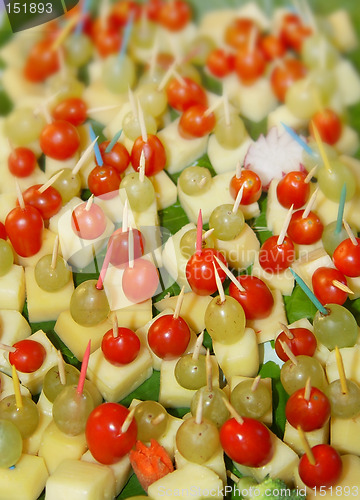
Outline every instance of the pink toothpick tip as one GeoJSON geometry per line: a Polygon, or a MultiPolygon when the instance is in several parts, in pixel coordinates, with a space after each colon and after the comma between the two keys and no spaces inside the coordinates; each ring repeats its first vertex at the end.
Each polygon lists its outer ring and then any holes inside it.
{"type": "Polygon", "coordinates": [[[79,380],[77,388],[77,392],[80,396],[83,392],[84,384],[85,382],[87,369],[89,360],[91,344],[91,340],[89,340],[83,359],[81,367],[81,370],[79,380]]]}
{"type": "Polygon", "coordinates": [[[199,212],[197,224],[197,229],[196,248],[196,255],[200,255],[202,250],[202,230],[203,228],[202,213],[200,208],[199,212]]]}

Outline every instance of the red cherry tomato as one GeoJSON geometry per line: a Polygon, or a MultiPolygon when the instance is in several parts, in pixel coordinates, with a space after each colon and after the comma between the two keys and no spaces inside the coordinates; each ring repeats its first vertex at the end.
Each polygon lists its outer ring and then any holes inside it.
{"type": "Polygon", "coordinates": [[[17,370],[23,373],[32,373],[38,370],[42,365],[45,359],[46,355],[46,351],[43,345],[36,341],[29,339],[24,339],[12,345],[16,348],[16,352],[9,352],[9,360],[10,364],[15,366],[16,370],[17,370]]]}
{"type": "Polygon", "coordinates": [[[142,150],[144,151],[145,161],[145,174],[148,176],[152,176],[163,170],[166,165],[166,161],[167,161],[165,149],[161,141],[156,135],[148,134],[147,140],[145,143],[141,136],[136,139],[133,145],[131,153],[131,163],[135,171],[139,169],[142,150]]]}
{"type": "Polygon", "coordinates": [[[5,220],[5,226],[6,232],[16,253],[22,257],[29,257],[35,255],[40,249],[42,245],[42,236],[44,224],[43,219],[39,211],[35,208],[27,204],[24,209],[17,207],[10,211],[5,220]]]}
{"type": "Polygon", "coordinates": [[[141,10],[140,5],[133,0],[119,0],[112,5],[112,6],[109,18],[110,18],[109,22],[111,27],[114,29],[118,29],[124,27],[128,23],[131,13],[134,17],[135,22],[139,18],[141,10]]]}
{"type": "Polygon", "coordinates": [[[277,242],[279,236],[272,236],[266,240],[262,246],[259,253],[259,263],[264,270],[270,273],[280,273],[289,267],[295,259],[295,251],[293,243],[289,237],[285,237],[283,243],[279,245],[277,242]]]}
{"type": "Polygon", "coordinates": [[[242,417],[242,424],[234,418],[227,420],[220,429],[220,438],[221,444],[226,454],[234,461],[242,465],[250,467],[261,467],[267,464],[271,459],[273,455],[273,445],[270,432],[264,424],[252,418],[242,417]]]}
{"type": "Polygon", "coordinates": [[[245,290],[242,292],[237,288],[235,284],[231,282],[229,288],[229,295],[237,300],[243,308],[247,319],[262,319],[267,317],[271,312],[274,302],[273,296],[266,284],[260,279],[254,276],[246,275],[241,275],[236,278],[245,290]]]}
{"type": "Polygon", "coordinates": [[[214,255],[226,265],[227,263],[225,258],[222,253],[212,248],[204,248],[199,255],[196,252],[188,261],[186,267],[186,277],[193,292],[199,295],[210,295],[217,291],[213,263],[214,262],[220,278],[222,282],[226,279],[226,274],[215,261],[214,255]]]}
{"type": "Polygon", "coordinates": [[[312,117],[312,119],[309,124],[309,133],[314,137],[313,126],[314,124],[318,131],[323,142],[332,145],[336,144],[340,138],[342,133],[342,123],[337,113],[330,109],[325,109],[318,112],[312,117]]]}
{"type": "Polygon", "coordinates": [[[52,50],[53,39],[47,38],[40,41],[35,44],[30,51],[27,57],[24,69],[24,75],[27,80],[36,83],[42,82],[51,75],[57,72],[59,68],[59,59],[58,50],[52,50]]]}
{"type": "Polygon", "coordinates": [[[233,176],[230,182],[230,186],[229,187],[231,196],[236,200],[238,193],[242,186],[244,186],[243,192],[241,200],[241,205],[248,205],[256,202],[260,198],[262,191],[262,186],[261,181],[258,175],[254,172],[248,169],[242,169],[240,177],[233,176]]]}
{"type": "Polygon", "coordinates": [[[316,269],[312,277],[312,284],[314,293],[323,305],[333,303],[343,305],[348,296],[347,292],[340,289],[333,284],[334,279],[347,286],[347,282],[345,276],[339,270],[327,267],[321,267],[316,269]]]}
{"type": "Polygon", "coordinates": [[[354,277],[360,276],[360,238],[356,238],[357,244],[355,246],[349,238],[340,243],[334,252],[333,257],[333,261],[337,269],[342,272],[345,276],[354,277]]]}
{"type": "Polygon", "coordinates": [[[100,151],[104,164],[111,167],[115,168],[118,172],[120,174],[124,172],[128,166],[130,161],[130,156],[126,148],[121,143],[117,143],[114,145],[109,153],[104,152],[110,143],[110,141],[103,141],[99,146],[100,151]]]}
{"type": "Polygon", "coordinates": [[[167,29],[171,31],[180,31],[187,25],[190,20],[192,15],[189,3],[183,0],[174,0],[170,2],[166,2],[161,6],[158,17],[158,22],[167,29]]]}
{"type": "Polygon", "coordinates": [[[237,18],[232,21],[226,29],[224,37],[227,44],[235,48],[239,48],[241,47],[248,46],[250,37],[253,31],[255,30],[255,43],[257,43],[260,34],[257,26],[252,19],[246,18],[237,18]]]}
{"type": "Polygon", "coordinates": [[[234,55],[227,52],[224,49],[218,48],[212,50],[209,54],[206,61],[206,66],[211,74],[218,78],[222,78],[230,74],[234,69],[235,64],[235,60],[234,55]]]}
{"type": "Polygon", "coordinates": [[[164,4],[164,0],[149,0],[143,7],[145,10],[148,18],[154,22],[158,22],[159,16],[160,11],[164,4]]]}
{"type": "MultiPolygon", "coordinates": [[[[36,208],[41,214],[44,220],[48,220],[57,213],[58,213],[62,206],[62,199],[60,193],[54,187],[50,186],[42,193],[39,192],[39,188],[43,185],[38,184],[30,187],[23,192],[23,197],[26,205],[30,205],[36,208]]],[[[18,206],[18,200],[17,203],[18,206]]]]}
{"type": "MultiPolygon", "coordinates": [[[[129,249],[128,245],[129,239],[129,231],[123,232],[121,228],[118,228],[111,236],[109,242],[109,248],[111,244],[112,245],[110,261],[112,265],[121,268],[128,266],[129,260],[129,249]]],[[[134,260],[140,258],[144,253],[144,249],[145,241],[143,236],[141,232],[136,229],[132,229],[133,237],[133,244],[134,260]]]]}
{"type": "Polygon", "coordinates": [[[9,170],[14,176],[22,178],[27,177],[32,174],[35,169],[37,164],[37,160],[35,155],[32,150],[25,147],[16,147],[10,154],[8,160],[8,164],[9,170]]]}
{"type": "Polygon", "coordinates": [[[308,26],[297,26],[291,33],[289,39],[289,44],[292,49],[297,52],[300,53],[302,48],[303,43],[305,39],[313,34],[313,33],[312,29],[308,26]]]}
{"type": "Polygon", "coordinates": [[[187,139],[197,138],[202,137],[210,133],[214,129],[216,121],[214,113],[210,112],[209,114],[206,114],[207,108],[206,106],[199,104],[189,108],[181,115],[178,127],[179,134],[183,137],[187,139]]]}
{"type": "Polygon", "coordinates": [[[121,180],[119,172],[113,167],[104,164],[103,166],[96,166],[90,173],[88,177],[88,185],[91,192],[96,196],[100,196],[107,195],[103,198],[109,199],[117,196],[121,180]]]}
{"type": "Polygon", "coordinates": [[[302,388],[294,392],[289,398],[286,404],[285,411],[287,419],[292,426],[296,428],[301,427],[304,432],[310,432],[314,430],[319,429],[325,425],[330,416],[331,410],[331,406],[329,401],[325,394],[316,387],[312,387],[308,399],[305,399],[305,388],[302,388]]]}
{"type": "Polygon", "coordinates": [[[284,102],[287,90],[291,87],[294,82],[302,78],[306,75],[307,71],[305,65],[296,59],[290,58],[283,60],[281,64],[276,65],[271,74],[270,80],[272,89],[274,93],[280,102],[284,102]]]}
{"type": "Polygon", "coordinates": [[[80,136],[75,126],[68,122],[63,120],[57,120],[45,126],[40,135],[40,146],[45,155],[57,160],[65,160],[73,156],[79,148],[80,142],[80,136]]]}
{"type": "Polygon", "coordinates": [[[134,261],[133,267],[127,267],[124,272],[122,279],[122,285],[125,296],[133,303],[139,303],[153,297],[159,285],[159,275],[157,269],[153,263],[145,259],[139,258],[134,261]]]}
{"type": "Polygon", "coordinates": [[[153,322],[148,331],[148,343],[153,352],[160,358],[168,360],[177,358],[183,354],[186,350],[190,340],[190,330],[185,320],[179,316],[175,319],[173,315],[170,314],[161,316],[153,322]]]}
{"type": "Polygon", "coordinates": [[[77,236],[83,239],[89,240],[97,238],[104,233],[107,223],[103,210],[97,205],[93,203],[88,210],[87,207],[87,203],[83,203],[74,208],[71,218],[71,225],[74,232],[77,236]]]}
{"type": "Polygon", "coordinates": [[[324,227],[320,219],[314,212],[310,211],[307,217],[303,218],[304,210],[297,210],[292,216],[288,228],[288,234],[294,243],[306,245],[312,244],[320,240],[323,232],[324,227]]]}
{"type": "Polygon", "coordinates": [[[327,488],[336,483],[340,476],[342,469],[342,462],[339,454],[332,446],[325,444],[321,444],[310,448],[313,454],[316,462],[313,466],[305,453],[301,458],[299,464],[299,474],[301,479],[305,485],[311,488],[318,488],[322,487],[327,488]]]}
{"type": "Polygon", "coordinates": [[[94,26],[94,30],[93,37],[94,43],[99,54],[102,58],[106,58],[108,56],[119,52],[122,42],[123,37],[120,31],[110,26],[102,26],[102,19],[96,19],[94,26]]]}
{"type": "Polygon", "coordinates": [[[0,239],[2,239],[6,240],[7,239],[7,235],[6,231],[5,226],[0,220],[0,239]]]}
{"type": "Polygon", "coordinates": [[[269,34],[260,38],[259,46],[263,53],[266,60],[271,61],[282,58],[286,52],[286,48],[283,43],[278,37],[274,35],[269,34]]]}
{"type": "Polygon", "coordinates": [[[205,90],[197,83],[189,77],[183,77],[181,81],[175,78],[171,79],[166,88],[166,91],[169,105],[178,111],[182,112],[192,106],[199,104],[206,106],[208,102],[207,96],[205,90]]]}
{"type": "Polygon", "coordinates": [[[280,341],[288,345],[293,354],[296,356],[300,355],[313,356],[317,347],[317,341],[315,336],[309,329],[305,328],[291,328],[290,331],[292,336],[291,340],[286,333],[283,331],[278,335],[275,341],[275,350],[278,357],[283,361],[287,361],[289,358],[282,348],[280,341]]]}
{"type": "Polygon", "coordinates": [[[129,413],[127,408],[117,403],[103,403],[95,408],[88,417],[85,433],[88,447],[94,458],[102,464],[109,465],[117,462],[130,451],[135,444],[137,437],[137,427],[136,420],[133,418],[126,432],[122,432],[122,427],[125,420],[129,413]]]}
{"type": "Polygon", "coordinates": [[[63,120],[69,122],[76,127],[80,125],[86,121],[87,117],[87,106],[85,102],[80,98],[75,97],[71,97],[63,100],[56,106],[52,112],[52,115],[55,120],[63,120]]]}
{"type": "Polygon", "coordinates": [[[106,332],[102,340],[101,349],[107,361],[116,366],[119,366],[128,364],[135,360],[140,350],[141,344],[137,335],[131,330],[127,328],[118,328],[118,333],[115,338],[113,328],[106,332]]]}
{"type": "Polygon", "coordinates": [[[282,24],[280,31],[280,38],[287,47],[294,50],[298,52],[301,50],[302,43],[306,37],[312,34],[312,30],[307,26],[303,26],[301,21],[299,17],[295,14],[288,14],[283,17],[282,24]]]}
{"type": "Polygon", "coordinates": [[[281,179],[277,186],[277,195],[279,203],[286,208],[290,208],[293,204],[293,208],[296,210],[304,206],[309,197],[310,191],[310,184],[305,181],[308,173],[296,171],[291,171],[281,179]]]}
{"type": "Polygon", "coordinates": [[[266,61],[262,51],[256,46],[252,51],[246,46],[240,47],[237,51],[235,61],[235,70],[239,78],[244,85],[251,85],[259,78],[264,74],[266,67],[266,61]]]}

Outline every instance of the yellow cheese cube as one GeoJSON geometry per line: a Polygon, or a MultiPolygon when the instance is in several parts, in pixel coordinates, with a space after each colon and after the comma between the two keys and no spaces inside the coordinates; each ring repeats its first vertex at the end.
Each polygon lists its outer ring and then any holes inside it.
{"type": "Polygon", "coordinates": [[[311,290],[313,290],[312,283],[312,278],[314,271],[320,267],[328,267],[333,268],[335,267],[330,257],[323,248],[319,248],[296,260],[292,265],[293,270],[300,276],[311,290]]]}
{"type": "Polygon", "coordinates": [[[11,100],[13,102],[20,103],[24,95],[25,96],[34,96],[38,97],[43,96],[44,90],[43,85],[30,82],[23,77],[23,69],[16,68],[12,66],[8,66],[3,70],[2,79],[2,84],[5,91],[11,100]]]}
{"type": "Polygon", "coordinates": [[[345,106],[350,106],[357,103],[360,98],[360,79],[357,71],[351,61],[343,59],[340,59],[334,69],[338,88],[340,92],[345,106]]]}
{"type": "Polygon", "coordinates": [[[0,468],[0,500],[36,500],[42,492],[49,475],[43,458],[33,455],[23,454],[13,469],[0,468]]]}
{"type": "MultiPolygon", "coordinates": [[[[107,123],[103,131],[104,135],[110,140],[119,130],[123,129],[123,121],[125,117],[128,113],[132,112],[132,107],[126,96],[122,105],[114,110],[112,119],[103,123],[107,123]]],[[[122,134],[119,142],[124,143],[125,141],[125,134],[122,134]]]]}
{"type": "Polygon", "coordinates": [[[14,264],[5,276],[0,277],[0,309],[7,309],[22,312],[25,301],[25,276],[23,267],[18,265],[14,264]]]}
{"type": "Polygon", "coordinates": [[[359,145],[359,137],[357,131],[353,128],[348,125],[343,125],[341,135],[339,139],[334,146],[336,150],[340,153],[349,155],[353,155],[357,152],[359,145]]]}
{"type": "Polygon", "coordinates": [[[158,210],[164,209],[176,203],[177,197],[177,187],[165,171],[159,171],[155,176],[149,177],[154,187],[156,199],[158,210]]]}
{"type": "Polygon", "coordinates": [[[360,416],[350,419],[344,419],[332,417],[330,421],[330,443],[340,454],[349,453],[357,455],[360,455],[360,416]]]}
{"type": "Polygon", "coordinates": [[[121,491],[127,482],[131,473],[131,466],[129,458],[129,455],[126,455],[117,462],[113,464],[105,466],[105,465],[99,463],[93,456],[88,449],[80,459],[85,462],[93,463],[109,468],[113,475],[115,480],[115,495],[117,496],[121,491]]]}
{"type": "Polygon", "coordinates": [[[95,199],[97,204],[103,211],[108,218],[113,222],[119,224],[122,222],[122,218],[123,212],[124,207],[123,202],[119,194],[118,189],[110,199],[107,194],[98,196],[95,199]]]}
{"type": "Polygon", "coordinates": [[[198,29],[199,31],[199,35],[211,38],[215,43],[216,46],[225,46],[224,38],[226,26],[230,24],[237,15],[236,9],[224,8],[220,10],[210,10],[203,15],[200,20],[198,29]]]}
{"type": "Polygon", "coordinates": [[[270,112],[268,116],[267,122],[267,126],[268,132],[272,127],[276,126],[280,133],[283,129],[282,123],[286,124],[293,129],[297,131],[305,128],[307,124],[306,120],[299,118],[293,114],[285,104],[282,104],[270,112]]]}
{"type": "Polygon", "coordinates": [[[234,171],[238,162],[243,163],[246,154],[250,146],[254,142],[246,133],[246,135],[240,145],[235,148],[231,149],[224,148],[218,141],[215,134],[212,134],[209,139],[207,152],[211,163],[216,173],[219,174],[230,171],[234,171]]]}
{"type": "MultiPolygon", "coordinates": [[[[224,457],[224,450],[220,447],[216,452],[210,459],[200,465],[208,468],[213,471],[219,476],[225,486],[227,481],[226,468],[224,457]]],[[[175,460],[176,468],[180,469],[186,466],[195,463],[188,460],[176,449],[175,452],[175,460]]]]}
{"type": "Polygon", "coordinates": [[[218,239],[215,240],[215,248],[223,252],[230,267],[240,270],[245,269],[254,263],[256,254],[258,254],[260,247],[260,243],[254,231],[246,224],[245,224],[240,234],[232,240],[226,241],[218,239]]]}
{"type": "Polygon", "coordinates": [[[0,342],[7,345],[12,345],[16,342],[24,339],[31,335],[31,328],[26,320],[19,311],[15,310],[7,310],[3,309],[5,310],[0,310],[0,342]]]}
{"type": "Polygon", "coordinates": [[[358,40],[356,32],[352,21],[350,15],[345,8],[340,8],[327,16],[327,20],[330,24],[332,29],[332,40],[339,49],[344,52],[354,50],[358,45],[358,40]]]}
{"type": "Polygon", "coordinates": [[[41,249],[34,255],[30,257],[26,257],[16,256],[15,259],[16,263],[24,267],[30,266],[35,268],[36,263],[45,255],[52,254],[55,240],[56,234],[51,231],[47,229],[43,229],[43,239],[41,249]]]}
{"type": "MultiPolygon", "coordinates": [[[[360,345],[356,343],[354,347],[343,348],[339,349],[343,362],[346,377],[360,384],[360,345]]],[[[326,372],[327,378],[330,383],[335,380],[339,379],[339,372],[338,372],[335,354],[335,349],[329,355],[326,364],[326,372]]]]}
{"type": "MultiPolygon", "coordinates": [[[[14,395],[14,386],[12,378],[8,375],[4,373],[0,372],[0,386],[1,390],[0,395],[0,400],[1,400],[10,395],[14,395]]],[[[23,396],[31,398],[31,394],[28,388],[24,386],[24,385],[20,383],[20,391],[23,396]]]]}
{"type": "Polygon", "coordinates": [[[53,404],[45,395],[44,391],[42,390],[39,397],[37,404],[38,408],[40,412],[51,417],[52,417],[52,410],[53,404]]]}
{"type": "Polygon", "coordinates": [[[58,224],[61,217],[66,213],[70,211],[70,212],[78,205],[82,203],[82,202],[81,198],[75,197],[74,196],[69,202],[62,206],[62,207],[59,212],[49,219],[49,228],[53,233],[58,234],[58,224]]]}
{"type": "Polygon", "coordinates": [[[274,178],[271,182],[268,191],[266,212],[266,216],[267,228],[275,235],[279,235],[289,209],[284,208],[278,201],[277,196],[277,186],[280,180],[274,178]]]}
{"type": "Polygon", "coordinates": [[[289,269],[275,274],[268,272],[261,267],[259,260],[258,255],[256,255],[252,270],[252,274],[257,277],[261,279],[266,283],[269,288],[273,290],[275,289],[279,290],[282,294],[287,296],[291,295],[294,287],[294,278],[289,269]]]}
{"type": "Polygon", "coordinates": [[[38,426],[34,432],[31,436],[23,440],[23,452],[32,455],[37,455],[39,451],[42,438],[45,430],[48,426],[52,420],[52,417],[44,413],[39,412],[39,422],[38,426]]]}
{"type": "Polygon", "coordinates": [[[255,331],[257,338],[258,344],[263,343],[270,340],[274,340],[279,329],[279,322],[287,324],[287,320],[285,308],[283,298],[281,292],[278,290],[273,290],[272,293],[274,300],[273,308],[269,316],[262,319],[248,320],[246,324],[255,331]]]}
{"type": "MultiPolygon", "coordinates": [[[[245,380],[254,380],[254,378],[250,377],[237,376],[233,376],[230,380],[230,386],[231,392],[233,391],[236,386],[240,383],[245,380]]],[[[269,409],[259,420],[264,423],[270,426],[272,425],[272,403],[269,409]]],[[[261,383],[262,383],[267,387],[270,392],[271,395],[272,391],[272,379],[270,378],[262,378],[260,382],[261,383]]]]}
{"type": "Polygon", "coordinates": [[[147,300],[137,304],[133,304],[114,311],[115,315],[116,314],[119,326],[126,327],[135,330],[139,328],[151,320],[152,316],[152,303],[151,298],[147,300]]]}
{"type": "Polygon", "coordinates": [[[111,471],[108,467],[98,464],[77,460],[69,460],[63,461],[49,478],[46,484],[46,500],[62,500],[66,498],[68,500],[99,500],[113,500],[115,493],[115,480],[111,471]]]}
{"type": "MultiPolygon", "coordinates": [[[[283,441],[289,446],[297,453],[301,455],[305,453],[302,442],[300,438],[298,430],[291,425],[288,421],[286,421],[284,434],[283,441]]],[[[315,446],[319,444],[327,444],[329,440],[329,421],[322,428],[309,432],[305,432],[306,439],[311,447],[315,446]]]]}
{"type": "MultiPolygon", "coordinates": [[[[93,82],[89,85],[85,87],[82,98],[84,99],[89,109],[110,106],[115,106],[108,109],[104,109],[100,111],[95,111],[89,115],[90,117],[101,123],[108,123],[113,119],[124,104],[128,99],[127,93],[121,94],[115,94],[106,88],[101,78],[98,80],[93,82]]],[[[114,132],[116,133],[121,127],[114,132]]]]}
{"type": "Polygon", "coordinates": [[[79,158],[79,154],[75,153],[73,156],[65,160],[57,160],[48,156],[45,156],[45,172],[47,177],[50,178],[56,173],[64,169],[68,169],[72,170],[78,162],[79,158]]]}
{"type": "Polygon", "coordinates": [[[0,222],[5,223],[6,218],[8,214],[16,205],[16,194],[10,193],[4,193],[0,194],[0,222]]]}

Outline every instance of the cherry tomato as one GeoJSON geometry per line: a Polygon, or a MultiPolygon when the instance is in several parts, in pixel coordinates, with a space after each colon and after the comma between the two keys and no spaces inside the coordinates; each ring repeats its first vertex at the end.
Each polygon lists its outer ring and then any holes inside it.
{"type": "Polygon", "coordinates": [[[129,20],[131,14],[134,15],[134,22],[140,17],[141,8],[139,4],[133,0],[119,0],[113,4],[110,12],[109,21],[112,28],[117,30],[120,28],[125,27],[129,20]]]}
{"type": "Polygon", "coordinates": [[[206,66],[211,74],[218,78],[222,78],[230,74],[234,70],[235,64],[235,60],[234,55],[227,52],[221,48],[216,48],[211,51],[208,55],[206,62],[206,66]]]}
{"type": "Polygon", "coordinates": [[[271,85],[273,92],[280,102],[284,102],[287,90],[291,87],[294,82],[300,79],[305,77],[307,70],[305,66],[302,62],[298,60],[293,58],[282,60],[281,64],[277,64],[273,70],[270,79],[271,85]]]}
{"type": "Polygon", "coordinates": [[[75,126],[68,122],[63,120],[57,120],[45,126],[40,135],[40,147],[45,155],[57,160],[65,160],[73,156],[79,148],[80,142],[80,136],[75,126]]]}
{"type": "Polygon", "coordinates": [[[39,211],[35,208],[26,204],[24,209],[17,207],[10,211],[5,220],[5,226],[6,232],[16,253],[22,257],[29,257],[35,255],[40,249],[42,245],[42,236],[44,224],[43,219],[39,211]]]}
{"type": "MultiPolygon", "coordinates": [[[[50,186],[42,193],[39,192],[39,188],[43,185],[38,184],[30,187],[23,192],[23,197],[26,204],[35,207],[41,214],[44,220],[48,220],[57,213],[58,213],[62,206],[62,199],[60,193],[54,187],[50,186]]],[[[17,203],[18,206],[18,200],[17,203]]]]}
{"type": "Polygon", "coordinates": [[[134,303],[139,303],[153,297],[159,285],[159,275],[157,269],[153,263],[145,259],[139,258],[134,261],[133,267],[127,267],[124,272],[122,279],[122,285],[124,293],[128,300],[134,303]]]}
{"type": "Polygon", "coordinates": [[[286,48],[281,40],[276,35],[269,34],[260,38],[259,42],[259,46],[263,53],[266,60],[271,61],[282,58],[286,52],[286,48]]]}
{"type": "Polygon", "coordinates": [[[295,251],[293,243],[289,237],[285,237],[283,243],[279,245],[277,244],[278,236],[272,236],[266,240],[262,246],[259,253],[259,262],[261,266],[266,272],[273,273],[280,273],[289,267],[295,259],[295,251]]]}
{"type": "Polygon", "coordinates": [[[130,451],[135,444],[137,437],[137,426],[135,418],[132,420],[126,432],[122,432],[122,426],[129,413],[128,409],[122,405],[108,402],[97,406],[91,413],[88,418],[85,431],[87,444],[90,451],[94,458],[102,464],[109,465],[117,462],[130,451]]]}
{"type": "Polygon", "coordinates": [[[299,464],[299,474],[301,479],[305,485],[311,488],[318,488],[322,487],[327,488],[336,483],[340,476],[342,469],[342,462],[339,453],[331,446],[327,444],[320,444],[310,448],[313,454],[316,462],[313,466],[305,453],[301,458],[299,464]]]}
{"type": "Polygon", "coordinates": [[[302,44],[305,38],[311,34],[312,34],[312,30],[308,27],[303,25],[300,18],[295,14],[288,14],[283,17],[282,24],[280,31],[280,38],[287,47],[299,52],[301,49],[302,44]]]}
{"type": "Polygon", "coordinates": [[[189,4],[184,0],[173,0],[170,2],[166,2],[161,6],[158,17],[158,22],[167,29],[171,31],[180,31],[187,25],[190,20],[192,16],[191,10],[189,4]]]}
{"type": "Polygon", "coordinates": [[[83,203],[74,208],[71,218],[71,225],[74,232],[77,236],[83,239],[89,240],[97,238],[103,234],[106,228],[107,222],[103,210],[96,204],[92,203],[89,209],[87,209],[87,203],[83,203]]]}
{"type": "Polygon", "coordinates": [[[122,44],[123,36],[119,30],[107,25],[104,26],[101,19],[96,19],[94,26],[94,30],[93,37],[94,43],[99,54],[102,58],[106,58],[108,56],[112,54],[118,53],[122,44]]]}
{"type": "Polygon", "coordinates": [[[0,239],[2,239],[6,240],[7,239],[7,235],[6,231],[5,226],[0,220],[0,239]]]}
{"type": "Polygon", "coordinates": [[[145,174],[148,176],[152,176],[163,170],[166,165],[166,161],[167,161],[165,149],[161,141],[156,135],[148,134],[147,140],[145,143],[141,136],[136,139],[133,145],[131,153],[131,163],[135,171],[137,171],[140,165],[141,152],[144,151],[145,161],[145,174]]]}
{"type": "Polygon", "coordinates": [[[304,206],[309,197],[310,191],[310,185],[305,180],[308,173],[296,171],[291,171],[281,179],[277,186],[277,195],[279,203],[286,208],[290,208],[293,204],[293,208],[296,210],[304,206]]]}
{"type": "Polygon", "coordinates": [[[169,105],[178,111],[182,112],[192,106],[199,104],[206,106],[208,102],[207,96],[205,90],[197,83],[189,77],[183,77],[181,81],[175,78],[171,79],[166,88],[166,91],[169,105]]]}
{"type": "Polygon", "coordinates": [[[305,388],[300,389],[291,394],[286,404],[285,410],[286,418],[293,427],[297,428],[300,426],[304,432],[310,432],[314,430],[319,429],[325,425],[330,416],[331,410],[331,406],[329,401],[325,394],[316,387],[312,387],[308,399],[305,399],[305,388]]]}
{"type": "Polygon", "coordinates": [[[220,430],[220,438],[221,444],[226,454],[234,461],[242,465],[250,467],[261,467],[267,464],[271,459],[273,455],[273,445],[270,432],[264,424],[252,418],[242,417],[242,424],[234,418],[227,420],[222,426],[220,430]]]}
{"type": "Polygon", "coordinates": [[[251,85],[259,78],[263,75],[266,68],[266,61],[262,51],[257,47],[250,51],[247,46],[238,48],[236,55],[235,62],[235,70],[239,78],[244,85],[251,85]]]}
{"type": "Polygon", "coordinates": [[[53,41],[49,38],[47,38],[35,43],[27,57],[24,69],[24,75],[27,80],[36,83],[42,82],[50,76],[58,71],[59,67],[59,56],[57,50],[52,50],[53,41]]]}
{"type": "Polygon", "coordinates": [[[32,373],[38,370],[42,365],[45,359],[46,355],[46,351],[43,345],[36,341],[29,339],[24,339],[13,344],[17,351],[9,353],[9,360],[10,364],[15,366],[16,370],[25,373],[32,373]]]}
{"type": "Polygon", "coordinates": [[[229,188],[231,196],[236,200],[238,193],[242,186],[244,186],[243,192],[241,200],[241,205],[248,205],[256,202],[260,198],[262,191],[262,186],[261,181],[258,175],[254,172],[248,169],[242,169],[241,174],[239,178],[234,175],[231,180],[229,188]]]}
{"type": "MultiPolygon", "coordinates": [[[[100,151],[104,164],[105,164],[114,168],[118,171],[119,175],[124,172],[128,166],[130,161],[130,156],[127,150],[123,144],[117,142],[112,148],[109,153],[104,152],[110,143],[110,141],[103,141],[99,146],[100,151]]],[[[97,164],[97,158],[96,161],[97,164]]]]}
{"type": "Polygon", "coordinates": [[[153,352],[160,358],[168,360],[177,358],[183,354],[186,350],[190,340],[190,331],[189,327],[184,319],[180,317],[174,318],[173,314],[168,314],[159,317],[153,322],[148,331],[148,343],[153,352]]]}
{"type": "Polygon", "coordinates": [[[88,185],[90,190],[95,196],[99,196],[106,195],[106,199],[112,198],[118,195],[118,192],[121,180],[119,172],[114,168],[110,166],[104,164],[103,166],[97,166],[93,168],[88,177],[88,185]]]}
{"type": "MultiPolygon", "coordinates": [[[[111,255],[110,260],[111,264],[119,268],[122,268],[128,265],[129,261],[129,249],[128,245],[129,239],[129,231],[123,232],[121,228],[118,228],[111,236],[109,242],[109,248],[112,244],[111,255]]],[[[144,249],[145,241],[143,236],[141,232],[137,229],[132,229],[133,237],[133,246],[134,258],[135,260],[141,257],[144,253],[144,249]]]]}
{"type": "Polygon", "coordinates": [[[294,336],[290,339],[284,331],[280,332],[275,341],[275,350],[278,357],[283,361],[287,361],[289,358],[287,354],[284,351],[280,343],[280,341],[288,345],[293,354],[296,356],[300,355],[313,356],[316,350],[317,346],[317,341],[315,336],[309,329],[305,328],[290,328],[291,335],[294,336]]]}
{"type": "Polygon", "coordinates": [[[57,105],[52,112],[52,115],[55,120],[63,120],[69,122],[76,127],[82,124],[86,121],[87,117],[87,106],[83,99],[76,97],[72,97],[65,99],[58,104],[57,105]]]}
{"type": "Polygon", "coordinates": [[[225,31],[225,36],[224,36],[226,44],[227,44],[235,48],[246,47],[248,46],[250,37],[253,31],[255,30],[255,43],[257,43],[260,34],[257,26],[252,19],[246,18],[236,18],[229,24],[225,31]]]}
{"type": "Polygon", "coordinates": [[[202,137],[210,133],[214,129],[216,121],[214,113],[210,112],[209,114],[206,114],[207,108],[206,106],[199,104],[189,108],[181,115],[178,127],[179,134],[183,137],[187,139],[197,138],[202,137]]]}
{"type": "Polygon", "coordinates": [[[243,308],[247,319],[261,319],[267,317],[271,312],[274,302],[273,295],[265,283],[260,279],[254,276],[246,275],[241,275],[236,278],[245,290],[243,293],[237,288],[235,284],[231,282],[229,288],[229,295],[237,300],[243,308]]]}
{"type": "Polygon", "coordinates": [[[137,335],[132,330],[122,327],[124,328],[118,328],[118,333],[116,337],[114,337],[113,329],[108,330],[103,337],[101,347],[103,354],[107,361],[116,366],[119,366],[128,364],[135,360],[140,350],[141,344],[137,335]]]}
{"type": "Polygon", "coordinates": [[[293,213],[288,227],[288,234],[294,243],[308,245],[312,244],[320,240],[323,232],[324,227],[320,219],[314,212],[310,211],[307,217],[303,218],[304,210],[298,210],[293,213]]]}
{"type": "Polygon", "coordinates": [[[332,145],[336,144],[340,138],[342,133],[342,123],[337,113],[332,110],[328,108],[317,112],[312,118],[309,124],[309,131],[312,136],[314,136],[313,125],[316,127],[323,142],[332,145]]]}
{"type": "Polygon", "coordinates": [[[148,18],[153,21],[158,22],[159,16],[160,11],[164,4],[164,0],[149,0],[144,6],[146,13],[148,18]]]}
{"type": "Polygon", "coordinates": [[[337,269],[342,272],[345,276],[354,277],[360,276],[360,239],[356,237],[357,245],[354,245],[349,238],[340,243],[334,252],[333,257],[333,261],[337,269]]]}
{"type": "Polygon", "coordinates": [[[331,303],[335,303],[341,305],[343,305],[349,295],[344,291],[333,285],[333,281],[336,280],[345,285],[347,285],[346,279],[343,273],[336,269],[325,267],[320,267],[315,270],[312,277],[312,284],[314,293],[323,305],[331,303]]]}
{"type": "Polygon", "coordinates": [[[226,265],[227,265],[226,259],[221,252],[212,248],[204,248],[199,255],[196,252],[188,261],[186,267],[186,277],[193,292],[199,295],[210,295],[217,291],[213,263],[214,262],[220,278],[222,282],[226,279],[226,274],[219,266],[214,259],[214,255],[226,265]]]}
{"type": "Polygon", "coordinates": [[[35,155],[32,150],[25,147],[16,147],[10,154],[8,160],[8,164],[9,170],[14,176],[22,178],[27,177],[32,174],[35,169],[37,164],[37,160],[35,155]]]}
{"type": "Polygon", "coordinates": [[[301,25],[302,26],[295,27],[293,31],[289,34],[289,39],[288,41],[290,48],[299,53],[301,52],[302,46],[305,39],[313,34],[312,30],[309,26],[305,26],[301,25]]]}

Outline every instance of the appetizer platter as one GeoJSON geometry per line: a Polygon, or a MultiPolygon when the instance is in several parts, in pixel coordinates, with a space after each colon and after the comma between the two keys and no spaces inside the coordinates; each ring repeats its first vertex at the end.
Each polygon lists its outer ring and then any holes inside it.
{"type": "Polygon", "coordinates": [[[196,498],[273,498],[360,497],[360,374],[359,370],[360,252],[360,174],[359,121],[360,99],[359,14],[353,2],[317,2],[241,1],[121,0],[91,4],[85,0],[59,18],[12,34],[4,14],[0,31],[0,390],[0,500],[51,500],[191,497],[196,498]]]}

